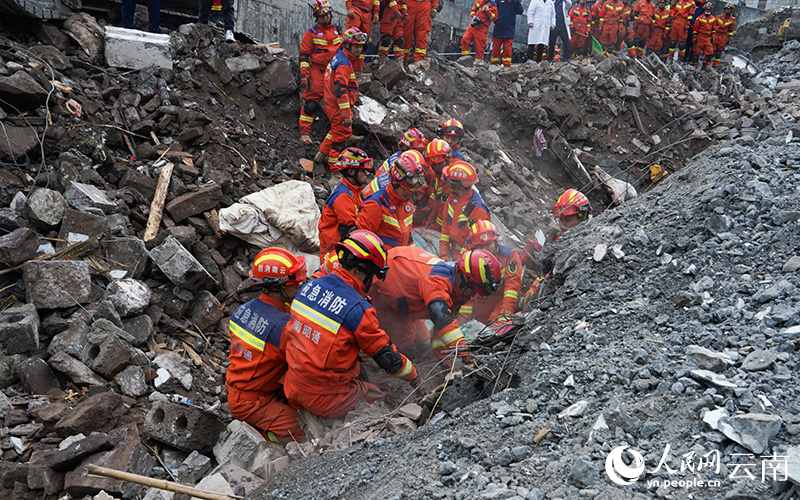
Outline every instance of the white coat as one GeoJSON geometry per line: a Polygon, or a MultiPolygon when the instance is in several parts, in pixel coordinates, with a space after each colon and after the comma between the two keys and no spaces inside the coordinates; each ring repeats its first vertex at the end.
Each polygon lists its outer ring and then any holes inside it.
{"type": "Polygon", "coordinates": [[[550,36],[550,30],[556,26],[556,17],[554,4],[553,0],[531,0],[527,13],[529,29],[528,38],[528,45],[534,45],[541,44],[548,45],[550,36]]]}

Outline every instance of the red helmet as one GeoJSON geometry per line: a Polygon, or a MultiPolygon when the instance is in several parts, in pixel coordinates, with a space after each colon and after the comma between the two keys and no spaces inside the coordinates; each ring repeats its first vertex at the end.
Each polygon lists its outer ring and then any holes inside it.
{"type": "Polygon", "coordinates": [[[399,145],[405,150],[410,149],[414,149],[422,151],[425,151],[429,141],[425,138],[423,133],[416,128],[411,128],[405,132],[399,141],[399,145]]]}
{"type": "Polygon", "coordinates": [[[250,277],[252,281],[263,286],[286,285],[292,285],[304,282],[306,278],[306,273],[305,258],[301,256],[296,256],[284,249],[275,247],[271,247],[261,251],[254,259],[250,273],[250,277]]]}
{"type": "Polygon", "coordinates": [[[464,136],[464,132],[463,125],[458,120],[454,119],[449,119],[440,127],[439,132],[440,136],[449,135],[456,136],[460,138],[464,136]]]}
{"type": "Polygon", "coordinates": [[[712,2],[706,2],[704,5],[704,9],[709,11],[713,9],[713,5],[712,2]]]}
{"type": "Polygon", "coordinates": [[[433,139],[427,146],[425,157],[429,165],[441,163],[443,161],[447,161],[452,157],[452,153],[450,145],[442,139],[433,139]]]}
{"type": "Polygon", "coordinates": [[[565,217],[578,214],[582,220],[587,220],[592,209],[588,198],[582,193],[574,189],[568,189],[559,197],[557,203],[552,208],[553,217],[557,219],[561,217],[565,217]]]}
{"type": "Polygon", "coordinates": [[[329,14],[332,12],[332,8],[330,4],[327,0],[317,0],[311,5],[313,17],[318,17],[325,14],[329,14]]]}
{"type": "Polygon", "coordinates": [[[463,187],[470,187],[478,183],[478,178],[474,167],[470,164],[461,160],[454,160],[443,172],[443,177],[452,184],[460,185],[463,187]]]}
{"type": "Polygon", "coordinates": [[[389,168],[389,176],[393,181],[397,181],[399,185],[412,191],[422,188],[425,183],[424,169],[416,159],[404,152],[398,158],[389,168]]]}
{"type": "Polygon", "coordinates": [[[469,237],[465,240],[465,244],[471,247],[473,246],[485,244],[498,239],[499,235],[499,230],[493,223],[487,220],[478,220],[469,227],[469,237]]]}
{"type": "Polygon", "coordinates": [[[367,261],[373,264],[377,270],[376,274],[380,279],[384,278],[386,273],[389,269],[387,265],[387,252],[380,238],[374,233],[368,230],[359,229],[352,232],[341,242],[336,243],[336,249],[339,261],[343,262],[344,256],[341,250],[347,250],[355,259],[367,261]]]}
{"type": "Polygon", "coordinates": [[[480,296],[485,297],[499,289],[503,285],[502,271],[502,267],[495,256],[486,250],[478,249],[476,250],[467,250],[462,253],[458,263],[458,267],[462,274],[465,280],[480,296]]]}
{"type": "Polygon", "coordinates": [[[731,3],[727,3],[724,8],[724,10],[733,10],[734,7],[733,6],[731,3]]]}
{"type": "Polygon", "coordinates": [[[342,44],[351,44],[364,45],[367,43],[368,35],[355,27],[347,28],[342,37],[342,44]]]}
{"type": "Polygon", "coordinates": [[[349,168],[362,169],[370,171],[374,170],[373,159],[367,156],[367,155],[363,150],[353,147],[348,147],[342,151],[336,163],[331,169],[334,171],[341,171],[349,168]]]}

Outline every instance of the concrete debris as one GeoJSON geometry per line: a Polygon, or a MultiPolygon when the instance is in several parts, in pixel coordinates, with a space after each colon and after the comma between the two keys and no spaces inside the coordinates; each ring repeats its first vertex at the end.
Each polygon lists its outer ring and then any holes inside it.
{"type": "Polygon", "coordinates": [[[0,349],[7,354],[19,354],[32,351],[39,348],[39,335],[40,319],[36,307],[32,304],[22,304],[3,310],[0,314],[0,349]]]}
{"type": "Polygon", "coordinates": [[[173,283],[184,288],[200,290],[210,285],[214,281],[208,272],[192,254],[187,250],[173,236],[168,236],[161,245],[152,249],[149,254],[151,259],[167,277],[173,283]]]}
{"type": "Polygon", "coordinates": [[[105,297],[111,301],[115,308],[122,318],[127,318],[142,313],[149,304],[152,294],[150,289],[143,282],[133,279],[122,279],[113,281],[108,287],[105,297]]]}
{"type": "Polygon", "coordinates": [[[28,211],[31,221],[39,227],[43,229],[50,229],[58,225],[61,221],[67,208],[67,202],[63,195],[57,191],[45,188],[41,188],[36,190],[29,196],[27,206],[28,211]]]}
{"type": "Polygon", "coordinates": [[[103,379],[99,377],[89,368],[79,360],[62,351],[49,358],[48,363],[52,369],[65,375],[76,385],[87,385],[104,386],[107,382],[103,379]]]}
{"type": "Polygon", "coordinates": [[[33,257],[36,253],[39,246],[39,237],[35,232],[28,228],[18,228],[0,238],[0,264],[4,264],[12,266],[16,266],[23,263],[33,257]]]}
{"type": "Polygon", "coordinates": [[[784,421],[779,416],[759,413],[752,413],[730,416],[724,408],[713,412],[708,412],[704,420],[710,427],[721,432],[730,439],[759,455],[769,450],[769,441],[777,435],[784,421]]]}
{"type": "Polygon", "coordinates": [[[145,418],[144,429],[144,434],[150,438],[164,443],[187,452],[196,451],[205,452],[211,450],[216,443],[220,434],[224,429],[224,425],[215,414],[197,407],[190,404],[173,403],[160,394],[154,398],[152,407],[145,418]]]}
{"type": "Polygon", "coordinates": [[[27,294],[27,301],[35,305],[37,309],[48,309],[72,307],[90,302],[92,296],[91,281],[89,270],[89,263],[84,261],[39,261],[29,260],[23,266],[23,277],[27,294]]]}
{"type": "Polygon", "coordinates": [[[175,383],[179,384],[186,390],[192,390],[192,378],[189,359],[172,352],[168,352],[156,356],[153,362],[159,369],[158,377],[155,381],[156,388],[165,391],[175,390],[175,383]],[[166,372],[164,375],[161,371],[166,372]]]}
{"type": "Polygon", "coordinates": [[[169,35],[143,32],[137,30],[106,26],[104,43],[106,63],[111,67],[126,68],[137,70],[153,66],[173,70],[173,65],[169,35]]]}
{"type": "Polygon", "coordinates": [[[106,195],[103,191],[92,185],[73,181],[64,193],[64,196],[69,205],[77,210],[84,211],[89,211],[98,210],[102,213],[110,213],[117,209],[117,205],[111,200],[106,195]]]}
{"type": "Polygon", "coordinates": [[[730,356],[723,353],[719,353],[700,346],[692,345],[685,349],[687,358],[703,370],[709,370],[714,372],[718,372],[722,371],[734,363],[730,356]]]}

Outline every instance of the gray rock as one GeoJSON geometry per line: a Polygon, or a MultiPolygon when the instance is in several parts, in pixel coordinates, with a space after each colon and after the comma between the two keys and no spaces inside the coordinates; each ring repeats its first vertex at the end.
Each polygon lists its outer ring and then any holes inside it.
{"type": "Polygon", "coordinates": [[[163,243],[150,251],[150,257],[173,284],[192,290],[201,290],[206,288],[213,282],[213,278],[191,253],[187,250],[174,237],[168,236],[163,243]]]}
{"type": "Polygon", "coordinates": [[[727,437],[757,454],[761,454],[769,449],[769,441],[777,435],[783,422],[780,416],[760,413],[750,413],[742,415],[728,416],[727,411],[723,409],[709,412],[704,416],[704,421],[712,428],[721,432],[727,437]]]}
{"type": "Polygon", "coordinates": [[[0,419],[5,419],[6,415],[14,408],[12,404],[8,398],[4,393],[0,391],[0,419]]]}
{"type": "Polygon", "coordinates": [[[32,110],[45,104],[48,93],[40,84],[24,71],[18,71],[10,76],[0,76],[0,99],[19,110],[24,111],[32,110]]]}
{"type": "Polygon", "coordinates": [[[789,281],[782,279],[777,283],[767,288],[756,293],[753,297],[754,300],[761,303],[765,303],[792,293],[794,292],[795,288],[789,281]]]}
{"type": "Polygon", "coordinates": [[[125,318],[141,314],[149,304],[152,293],[147,285],[141,281],[133,279],[123,279],[113,281],[108,287],[105,296],[112,304],[121,317],[125,318]]]}
{"type": "Polygon", "coordinates": [[[17,368],[22,385],[32,394],[61,394],[61,388],[58,379],[44,360],[37,357],[33,357],[22,362],[17,368]]]}
{"type": "Polygon", "coordinates": [[[27,205],[30,218],[33,223],[44,229],[50,229],[58,225],[61,221],[67,208],[67,201],[59,192],[45,188],[39,188],[29,196],[27,205]]]}
{"type": "Polygon", "coordinates": [[[136,398],[148,394],[149,390],[143,373],[141,368],[137,366],[129,366],[114,377],[114,381],[118,384],[122,393],[127,396],[136,398]]]}
{"type": "Polygon", "coordinates": [[[558,73],[561,78],[561,81],[567,85],[572,86],[578,83],[580,79],[580,74],[570,65],[565,64],[558,73]]]}
{"type": "Polygon", "coordinates": [[[211,459],[195,450],[186,458],[179,468],[177,472],[178,479],[182,482],[188,484],[195,484],[198,480],[206,475],[211,469],[211,459]]]}
{"type": "Polygon", "coordinates": [[[778,358],[777,353],[769,350],[755,350],[749,354],[742,363],[742,369],[749,371],[760,371],[769,368],[778,358]]]}
{"type": "Polygon", "coordinates": [[[82,322],[73,322],[69,328],[54,336],[48,347],[48,353],[52,356],[62,351],[75,357],[80,358],[83,349],[87,342],[87,336],[90,330],[89,326],[82,322]]]}
{"type": "Polygon", "coordinates": [[[291,94],[297,90],[297,84],[296,79],[293,74],[291,66],[288,59],[277,59],[267,64],[266,68],[257,75],[262,81],[265,89],[269,96],[278,96],[291,94]]]}
{"type": "Polygon", "coordinates": [[[795,271],[800,268],[800,256],[793,256],[783,265],[782,270],[783,272],[790,273],[795,271]]]}
{"type": "Polygon", "coordinates": [[[501,148],[502,144],[499,135],[496,131],[492,130],[480,130],[476,135],[476,140],[478,144],[478,147],[484,149],[488,151],[495,151],[501,148]]]}
{"type": "Polygon", "coordinates": [[[705,382],[713,386],[721,388],[735,388],[739,386],[736,383],[729,380],[724,376],[707,370],[691,370],[690,374],[692,378],[705,382]]]}
{"type": "Polygon", "coordinates": [[[39,239],[36,233],[28,228],[18,228],[10,233],[0,237],[0,264],[4,264],[12,266],[16,266],[28,260],[34,256],[39,246],[39,239]]]}
{"type": "Polygon", "coordinates": [[[198,293],[187,309],[185,316],[197,326],[200,330],[205,331],[210,328],[215,326],[223,316],[222,306],[213,294],[206,290],[204,290],[198,293]]]}
{"type": "Polygon", "coordinates": [[[143,241],[135,238],[129,239],[116,239],[105,243],[105,248],[109,259],[120,264],[124,268],[130,272],[126,277],[139,279],[146,275],[150,268],[150,257],[143,241]]]}
{"type": "Polygon", "coordinates": [[[125,367],[130,360],[131,352],[127,344],[119,334],[126,335],[123,331],[107,320],[101,319],[95,322],[92,329],[87,336],[87,343],[81,354],[81,360],[94,371],[109,379],[125,367]]]}
{"type": "Polygon", "coordinates": [[[34,304],[38,309],[66,308],[90,302],[91,298],[91,282],[88,261],[37,261],[29,260],[23,266],[23,278],[27,293],[27,301],[34,304]]]}
{"type": "Polygon", "coordinates": [[[51,368],[66,375],[74,384],[87,386],[90,385],[102,386],[106,386],[106,381],[98,376],[89,368],[84,363],[64,352],[58,352],[47,361],[51,368]]]}
{"type": "Polygon", "coordinates": [[[159,376],[155,382],[156,388],[162,389],[159,382],[162,370],[166,371],[170,376],[175,378],[185,390],[191,390],[192,386],[192,377],[189,365],[190,361],[173,352],[166,352],[155,357],[154,364],[159,367],[159,376]]]}
{"type": "Polygon", "coordinates": [[[504,428],[516,426],[522,424],[524,421],[524,417],[515,415],[513,416],[508,416],[504,418],[500,421],[500,427],[504,428]]]}
{"type": "Polygon", "coordinates": [[[457,469],[456,464],[451,461],[446,461],[441,464],[439,471],[440,476],[448,476],[454,473],[457,469]]]}
{"type": "Polygon", "coordinates": [[[0,348],[7,354],[20,354],[29,352],[39,347],[39,333],[40,319],[35,306],[31,304],[19,304],[0,312],[0,348]]]}
{"type": "Polygon", "coordinates": [[[570,484],[579,488],[585,488],[598,483],[600,479],[599,473],[592,463],[581,458],[574,459],[572,467],[567,477],[567,484],[570,484]]]}
{"type": "Polygon", "coordinates": [[[141,346],[146,345],[154,330],[153,320],[148,315],[140,315],[132,318],[126,321],[123,326],[124,331],[128,333],[134,339],[132,343],[135,346],[141,346]]]}
{"type": "Polygon", "coordinates": [[[36,134],[31,133],[31,128],[24,126],[16,126],[4,122],[3,131],[3,140],[0,140],[0,160],[9,161],[14,161],[22,158],[39,146],[36,134]]]}
{"type": "Polygon", "coordinates": [[[511,448],[505,447],[497,451],[494,457],[494,462],[501,466],[505,467],[512,463],[514,459],[510,449],[511,448]]]}
{"type": "Polygon", "coordinates": [[[722,371],[729,365],[734,363],[728,356],[697,345],[689,345],[685,351],[688,359],[696,364],[699,368],[716,372],[722,371]]]}
{"type": "Polygon", "coordinates": [[[378,70],[373,73],[373,77],[382,83],[385,87],[385,88],[390,90],[400,82],[407,77],[402,60],[398,59],[394,60],[387,60],[378,70]]]}
{"type": "Polygon", "coordinates": [[[258,71],[260,68],[260,62],[258,56],[252,53],[248,53],[241,56],[228,58],[224,61],[231,73],[236,74],[246,71],[258,71]]]}
{"type": "Polygon", "coordinates": [[[117,209],[117,205],[106,196],[105,192],[90,184],[85,184],[73,181],[64,193],[65,198],[69,205],[78,210],[85,211],[91,209],[98,209],[106,213],[110,213],[117,209]]]}

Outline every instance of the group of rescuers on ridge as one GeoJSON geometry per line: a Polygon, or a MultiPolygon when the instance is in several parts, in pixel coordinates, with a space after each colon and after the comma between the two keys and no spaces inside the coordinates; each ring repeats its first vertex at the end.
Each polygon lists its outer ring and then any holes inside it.
{"type": "MultiPolygon", "coordinates": [[[[312,144],[310,133],[315,114],[324,108],[331,127],[320,146],[313,161],[335,166],[340,152],[357,137],[352,134],[353,108],[358,97],[356,74],[363,70],[366,46],[373,23],[381,23],[377,65],[384,64],[391,49],[396,59],[419,61],[425,58],[432,20],[443,7],[439,0],[346,0],[347,16],[345,31],[332,23],[332,9],[327,0],[316,0],[311,7],[316,23],[303,34],[300,51],[300,84],[303,102],[299,118],[300,140],[307,145],[312,144]]],[[[595,37],[603,45],[606,53],[616,53],[625,41],[630,57],[641,57],[645,50],[655,53],[665,60],[678,54],[678,59],[692,59],[696,66],[703,55],[706,65],[717,67],[722,53],[733,34],[736,21],[732,14],[733,6],[726,3],[723,16],[712,16],[712,3],[699,0],[657,0],[640,0],[633,5],[633,0],[597,0],[591,7],[583,0],[572,8],[570,0],[531,0],[528,12],[530,52],[536,52],[535,60],[541,60],[543,50],[549,39],[548,58],[554,59],[556,33],[565,45],[565,59],[574,50],[579,54],[587,54],[595,37]],[[690,31],[692,35],[692,55],[685,54],[690,31]]],[[[490,23],[495,22],[490,63],[510,66],[516,16],[522,13],[522,0],[476,0],[471,12],[472,20],[462,40],[462,54],[467,55],[474,40],[476,59],[483,60],[490,23]]]]}
{"type": "MultiPolygon", "coordinates": [[[[474,167],[464,160],[458,144],[464,132],[461,122],[450,118],[439,129],[439,137],[428,141],[417,128],[406,131],[399,141],[401,151],[392,155],[376,170],[372,159],[362,150],[351,146],[344,149],[331,169],[343,177],[325,203],[319,221],[320,268],[308,278],[305,258],[276,247],[261,250],[253,261],[250,276],[261,288],[261,295],[237,308],[230,321],[231,348],[226,379],[229,410],[234,417],[253,426],[267,439],[280,445],[306,437],[297,421],[296,410],[304,409],[323,418],[344,417],[361,398],[370,403],[385,397],[385,390],[360,378],[359,352],[371,357],[382,370],[416,386],[422,382],[412,361],[434,356],[446,363],[474,363],[459,325],[472,319],[487,324],[506,322],[519,308],[523,268],[535,245],[529,239],[522,260],[517,250],[499,243],[499,231],[477,189],[478,176],[474,167]],[[438,256],[414,245],[411,227],[440,231],[438,256]],[[430,331],[426,319],[434,325],[430,331]]],[[[590,218],[591,206],[585,195],[571,188],[561,195],[552,210],[556,223],[546,241],[556,241],[563,231],[590,218]]]]}

